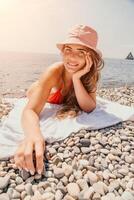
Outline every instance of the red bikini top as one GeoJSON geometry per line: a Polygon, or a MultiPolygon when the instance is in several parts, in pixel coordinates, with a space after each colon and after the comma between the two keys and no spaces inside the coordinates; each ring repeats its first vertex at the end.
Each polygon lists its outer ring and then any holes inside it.
{"type": "Polygon", "coordinates": [[[61,87],[61,88],[55,92],[50,94],[47,100],[48,103],[57,104],[61,104],[62,103],[62,99],[63,97],[61,93],[61,89],[63,88],[63,83],[61,87]]]}

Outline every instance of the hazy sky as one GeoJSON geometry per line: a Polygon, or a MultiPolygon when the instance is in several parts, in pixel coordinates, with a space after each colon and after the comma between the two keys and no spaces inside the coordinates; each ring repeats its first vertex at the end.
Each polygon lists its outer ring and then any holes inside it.
{"type": "Polygon", "coordinates": [[[30,52],[53,53],[58,53],[59,51],[56,47],[56,43],[60,41],[64,40],[66,33],[73,25],[78,24],[85,24],[90,26],[96,29],[99,35],[98,48],[102,50],[104,57],[120,58],[124,58],[131,50],[134,55],[134,0],[0,0],[0,51],[19,51],[30,52]]]}

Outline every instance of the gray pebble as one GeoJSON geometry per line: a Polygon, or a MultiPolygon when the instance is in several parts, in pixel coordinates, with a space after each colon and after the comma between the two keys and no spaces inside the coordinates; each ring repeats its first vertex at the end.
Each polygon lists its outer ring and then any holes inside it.
{"type": "Polygon", "coordinates": [[[108,194],[102,197],[101,200],[114,200],[115,198],[115,194],[113,193],[108,193],[108,194]]]}
{"type": "Polygon", "coordinates": [[[82,138],[84,139],[80,139],[80,143],[81,143],[83,147],[89,147],[90,143],[90,139],[88,139],[82,138]]]}
{"type": "Polygon", "coordinates": [[[10,179],[10,177],[11,176],[7,175],[4,177],[0,177],[0,189],[3,189],[7,187],[9,183],[10,179]]]}
{"type": "Polygon", "coordinates": [[[122,199],[123,200],[134,200],[134,196],[129,192],[128,191],[124,191],[121,197],[122,199]]]}
{"type": "Polygon", "coordinates": [[[7,193],[4,193],[0,194],[0,200],[10,200],[9,195],[7,193]]]}
{"type": "Polygon", "coordinates": [[[31,183],[27,183],[25,186],[25,189],[28,195],[33,195],[32,184],[31,183]]]}
{"type": "Polygon", "coordinates": [[[15,188],[15,190],[21,193],[21,192],[25,190],[25,187],[22,183],[21,185],[17,185],[15,188]]]}
{"type": "Polygon", "coordinates": [[[19,173],[22,178],[24,181],[30,177],[30,173],[25,170],[21,169],[23,170],[19,170],[19,173]]]}
{"type": "Polygon", "coordinates": [[[21,177],[17,176],[16,179],[16,184],[18,185],[22,183],[23,183],[23,179],[21,177]]]}
{"type": "Polygon", "coordinates": [[[109,155],[109,150],[105,149],[101,149],[100,152],[107,155],[108,153],[109,155]]]}
{"type": "Polygon", "coordinates": [[[20,196],[20,192],[18,192],[15,190],[14,189],[12,196],[13,200],[14,199],[20,198],[21,194],[20,196]]]}
{"type": "Polygon", "coordinates": [[[57,190],[55,194],[55,200],[62,200],[63,198],[63,192],[62,194],[61,190],[57,190]]]}

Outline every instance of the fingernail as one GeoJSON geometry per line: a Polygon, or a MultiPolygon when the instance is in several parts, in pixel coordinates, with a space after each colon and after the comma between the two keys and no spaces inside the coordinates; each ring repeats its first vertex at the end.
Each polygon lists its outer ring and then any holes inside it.
{"type": "Polygon", "coordinates": [[[30,171],[26,168],[25,169],[27,172],[30,171]]]}
{"type": "Polygon", "coordinates": [[[41,174],[41,170],[38,170],[38,174],[42,175],[41,174]]]}
{"type": "Polygon", "coordinates": [[[34,173],[31,169],[30,171],[31,175],[34,175],[34,173]]]}

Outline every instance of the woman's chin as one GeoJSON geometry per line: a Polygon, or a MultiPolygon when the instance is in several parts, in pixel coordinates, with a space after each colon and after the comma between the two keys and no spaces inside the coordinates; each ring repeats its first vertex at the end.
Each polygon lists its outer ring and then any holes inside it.
{"type": "Polygon", "coordinates": [[[69,68],[65,69],[71,74],[75,73],[76,71],[76,70],[69,68]]]}

